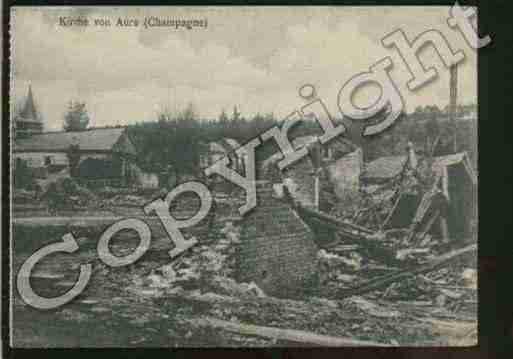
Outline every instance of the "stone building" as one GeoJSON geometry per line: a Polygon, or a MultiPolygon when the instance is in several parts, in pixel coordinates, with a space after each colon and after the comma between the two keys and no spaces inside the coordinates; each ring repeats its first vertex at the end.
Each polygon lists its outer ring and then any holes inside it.
{"type": "Polygon", "coordinates": [[[133,177],[132,168],[136,153],[135,147],[128,136],[126,128],[98,128],[81,131],[59,132],[51,132],[34,134],[28,138],[18,138],[14,141],[13,156],[15,166],[20,161],[24,161],[31,168],[46,168],[51,171],[69,168],[71,176],[86,180],[113,180],[122,184],[128,184],[133,177]]]}
{"type": "Polygon", "coordinates": [[[199,164],[202,169],[206,168],[225,157],[229,158],[231,162],[231,167],[238,171],[242,171],[244,167],[244,159],[235,152],[241,146],[235,139],[229,138],[222,138],[220,140],[199,144],[200,148],[199,164]]]}
{"type": "MultiPolygon", "coordinates": [[[[361,149],[345,138],[337,138],[324,145],[319,143],[316,136],[303,136],[295,138],[292,142],[293,147],[297,149],[304,146],[308,149],[308,155],[281,171],[281,176],[292,197],[304,207],[323,210],[329,210],[336,200],[344,200],[351,194],[359,192],[359,181],[363,164],[363,157],[361,149]]],[[[282,153],[276,153],[262,163],[264,173],[276,172],[275,168],[277,162],[282,159],[282,153]]]]}

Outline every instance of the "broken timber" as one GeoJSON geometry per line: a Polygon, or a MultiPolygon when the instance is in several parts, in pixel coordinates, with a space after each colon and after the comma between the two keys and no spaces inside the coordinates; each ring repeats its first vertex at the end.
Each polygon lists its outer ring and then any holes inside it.
{"type": "Polygon", "coordinates": [[[317,334],[305,331],[292,329],[285,329],[273,327],[269,327],[238,323],[231,322],[210,317],[202,317],[204,318],[187,319],[186,322],[196,326],[214,328],[220,329],[239,334],[256,336],[274,339],[287,342],[300,343],[310,346],[327,346],[331,347],[350,346],[391,346],[386,344],[377,342],[360,340],[349,338],[335,337],[317,334]]]}
{"type": "Polygon", "coordinates": [[[336,294],[336,299],[341,299],[357,295],[361,295],[381,288],[410,276],[427,273],[435,270],[462,256],[473,252],[477,250],[477,244],[473,244],[450,252],[440,256],[437,259],[425,264],[402,270],[371,280],[355,288],[343,290],[336,294]]]}
{"type": "MultiPolygon", "coordinates": [[[[381,242],[375,238],[377,233],[364,227],[356,225],[318,211],[300,206],[296,207],[296,209],[301,218],[316,231],[316,226],[319,226],[323,229],[327,229],[335,232],[342,242],[347,243],[354,243],[366,248],[369,252],[374,254],[388,264],[396,264],[397,262],[393,251],[383,246],[381,242]]],[[[319,243],[319,246],[328,249],[333,245],[337,245],[339,241],[336,243],[319,243]]]]}
{"type": "Polygon", "coordinates": [[[342,232],[346,233],[350,238],[358,239],[366,236],[375,234],[373,231],[366,228],[349,222],[343,221],[337,218],[318,211],[300,206],[298,206],[297,209],[300,215],[309,218],[313,218],[331,226],[342,232]]]}

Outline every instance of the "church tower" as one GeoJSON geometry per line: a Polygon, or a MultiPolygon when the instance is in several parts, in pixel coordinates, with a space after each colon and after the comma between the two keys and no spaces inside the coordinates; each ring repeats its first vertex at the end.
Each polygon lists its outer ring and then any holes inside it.
{"type": "Polygon", "coordinates": [[[34,100],[31,86],[29,85],[27,97],[23,106],[19,112],[14,119],[14,132],[15,138],[27,137],[34,133],[41,133],[43,130],[43,125],[42,120],[36,108],[34,100]]]}

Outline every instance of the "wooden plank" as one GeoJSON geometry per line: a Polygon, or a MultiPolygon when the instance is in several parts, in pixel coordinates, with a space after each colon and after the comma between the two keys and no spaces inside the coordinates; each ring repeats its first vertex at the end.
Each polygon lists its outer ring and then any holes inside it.
{"type": "Polygon", "coordinates": [[[325,346],[334,347],[357,346],[381,346],[386,347],[391,345],[378,342],[339,337],[328,336],[300,330],[261,326],[231,322],[210,317],[187,319],[185,321],[193,325],[203,327],[216,328],[239,334],[257,336],[289,342],[300,343],[310,346],[325,346]]]}
{"type": "Polygon", "coordinates": [[[388,223],[392,217],[400,201],[401,197],[402,194],[400,192],[397,196],[398,188],[394,194],[394,197],[396,197],[396,200],[395,200],[393,205],[382,224],[380,225],[379,229],[382,230],[388,223]]]}
{"type": "Polygon", "coordinates": [[[464,255],[477,251],[477,244],[472,244],[450,252],[438,257],[437,259],[423,265],[417,266],[403,270],[398,271],[369,281],[357,287],[339,291],[336,295],[336,299],[340,299],[362,294],[379,289],[410,276],[427,273],[435,270],[443,266],[464,255]]]}
{"type": "Polygon", "coordinates": [[[328,215],[324,213],[300,206],[299,206],[297,210],[305,215],[311,216],[320,220],[330,223],[339,227],[346,230],[352,230],[364,233],[364,234],[371,235],[375,233],[371,230],[366,228],[349,222],[343,221],[335,217],[328,215]]]}
{"type": "MultiPolygon", "coordinates": [[[[168,295],[174,297],[182,299],[210,304],[225,304],[231,306],[232,310],[236,309],[238,304],[242,306],[247,305],[255,305],[264,308],[268,306],[278,307],[281,313],[288,313],[309,316],[313,312],[327,316],[340,314],[340,308],[327,305],[323,303],[315,302],[310,302],[288,299],[283,299],[271,297],[256,297],[228,296],[217,294],[212,292],[203,294],[186,292],[179,292],[168,295]]],[[[361,318],[357,315],[348,314],[343,317],[349,320],[355,320],[361,318]]]]}

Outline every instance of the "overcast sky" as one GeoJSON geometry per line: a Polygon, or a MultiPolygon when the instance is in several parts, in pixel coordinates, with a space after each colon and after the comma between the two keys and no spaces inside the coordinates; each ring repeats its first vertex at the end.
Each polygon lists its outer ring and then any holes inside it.
{"type": "MultiPolygon", "coordinates": [[[[188,8],[169,7],[91,8],[16,8],[12,15],[12,94],[16,100],[26,95],[28,83],[32,84],[36,100],[44,117],[46,130],[62,129],[62,119],[68,100],[85,100],[91,119],[90,126],[126,124],[153,119],[161,106],[180,107],[192,101],[202,117],[215,118],[224,107],[229,113],[236,104],[244,115],[273,112],[278,116],[286,116],[304,103],[298,95],[298,88],[307,82],[313,84],[334,115],[338,113],[336,102],[339,89],[352,76],[363,71],[385,56],[390,56],[394,63],[392,77],[402,92],[408,112],[418,105],[436,104],[441,107],[448,104],[449,89],[448,70],[441,70],[439,79],[414,93],[407,90],[408,72],[395,50],[384,48],[380,42],[382,36],[401,27],[410,39],[428,29],[438,29],[448,38],[453,49],[462,49],[467,58],[459,70],[459,100],[464,103],[477,102],[477,57],[458,32],[449,28],[446,23],[448,7],[356,7],[188,8]],[[79,16],[90,18],[109,18],[114,23],[118,17],[142,20],[148,16],[208,19],[207,29],[136,28],[59,26],[59,16],[79,16]]],[[[441,65],[434,50],[428,47],[421,55],[426,64],[441,65]]],[[[378,92],[369,90],[367,96],[375,96],[378,92]]]]}

